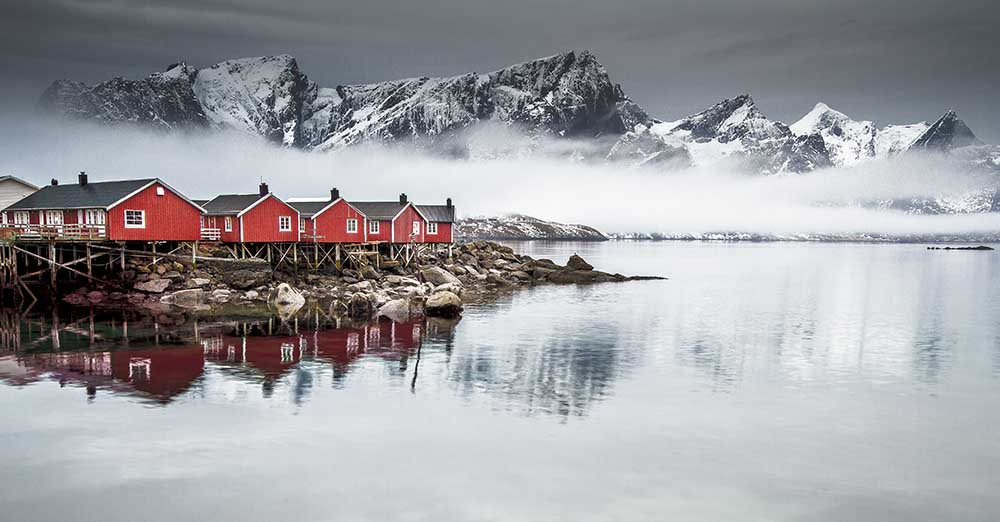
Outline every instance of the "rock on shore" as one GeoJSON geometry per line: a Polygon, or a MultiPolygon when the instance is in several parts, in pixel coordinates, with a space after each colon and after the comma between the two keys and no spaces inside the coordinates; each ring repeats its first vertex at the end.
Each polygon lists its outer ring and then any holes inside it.
{"type": "Polygon", "coordinates": [[[488,301],[498,294],[525,286],[551,284],[586,284],[662,278],[626,276],[599,271],[578,255],[571,256],[565,265],[517,254],[509,247],[483,240],[456,244],[451,251],[425,252],[407,268],[383,258],[376,264],[338,270],[331,266],[319,271],[276,270],[262,262],[224,262],[201,261],[195,266],[188,261],[167,261],[151,267],[134,260],[121,275],[123,282],[132,288],[132,292],[112,292],[108,289],[83,288],[63,299],[70,304],[85,305],[100,303],[111,305],[127,302],[136,305],[160,306],[169,305],[191,310],[201,310],[215,306],[268,303],[281,310],[297,310],[307,301],[323,303],[335,312],[356,319],[366,319],[376,315],[400,319],[422,314],[445,317],[457,317],[466,303],[488,301]]]}

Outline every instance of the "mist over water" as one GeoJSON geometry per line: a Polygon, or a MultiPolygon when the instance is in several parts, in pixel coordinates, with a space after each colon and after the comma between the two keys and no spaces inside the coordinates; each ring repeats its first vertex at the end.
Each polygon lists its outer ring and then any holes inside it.
{"type": "Polygon", "coordinates": [[[877,202],[903,199],[960,200],[973,193],[991,196],[996,177],[965,170],[945,157],[916,155],[868,162],[854,168],[834,168],[803,175],[760,176],[743,171],[735,160],[707,167],[665,171],[570,159],[586,149],[587,144],[563,140],[528,143],[508,132],[479,132],[467,140],[481,150],[497,151],[499,159],[447,159],[403,147],[385,148],[366,146],[326,153],[284,149],[236,132],[171,134],[122,126],[107,127],[35,117],[14,117],[0,128],[0,174],[12,174],[42,185],[54,177],[69,183],[78,171],[86,170],[93,181],[158,176],[193,198],[208,198],[222,192],[253,192],[261,179],[280,197],[324,197],[334,185],[350,200],[392,199],[402,191],[415,201],[431,204],[453,197],[461,216],[521,213],[555,221],[589,224],[606,232],[688,234],[724,232],[782,235],[823,235],[868,234],[878,236],[989,236],[1000,232],[1000,214],[912,215],[900,211],[873,209],[877,202]],[[528,144],[547,153],[514,153],[528,144]]]}

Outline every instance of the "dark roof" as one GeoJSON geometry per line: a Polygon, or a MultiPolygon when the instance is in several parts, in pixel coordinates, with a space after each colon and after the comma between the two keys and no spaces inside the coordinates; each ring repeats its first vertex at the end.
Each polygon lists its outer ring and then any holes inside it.
{"type": "Polygon", "coordinates": [[[155,180],[154,178],[118,181],[92,182],[85,185],[74,184],[56,185],[47,185],[30,195],[11,205],[7,209],[64,209],[87,208],[106,208],[155,180]]]}
{"type": "Polygon", "coordinates": [[[192,200],[192,202],[199,206],[205,207],[203,206],[210,200],[204,199],[194,199],[196,200],[192,200]]]}
{"type": "Polygon", "coordinates": [[[416,205],[421,214],[430,222],[442,222],[453,223],[455,220],[455,211],[454,206],[440,205],[416,205]]]}
{"type": "Polygon", "coordinates": [[[261,194],[227,194],[217,196],[208,202],[200,206],[205,209],[208,214],[238,214],[262,198],[261,194]]]}
{"type": "Polygon", "coordinates": [[[404,206],[397,201],[390,201],[386,202],[349,202],[349,204],[365,215],[368,219],[379,220],[392,220],[396,215],[404,206]]]}
{"type": "Polygon", "coordinates": [[[331,203],[331,201],[327,200],[325,201],[304,201],[288,202],[286,203],[296,209],[304,217],[310,217],[331,203]]]}

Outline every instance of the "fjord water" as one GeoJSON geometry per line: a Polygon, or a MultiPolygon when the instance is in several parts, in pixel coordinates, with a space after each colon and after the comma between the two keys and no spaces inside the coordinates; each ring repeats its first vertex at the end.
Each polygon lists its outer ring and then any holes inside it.
{"type": "Polygon", "coordinates": [[[90,348],[88,319],[65,317],[58,352],[43,327],[21,326],[20,349],[0,358],[0,444],[5,449],[0,484],[0,518],[7,520],[575,520],[996,520],[1000,515],[1000,259],[996,252],[928,251],[921,245],[774,243],[514,243],[518,251],[561,261],[576,251],[601,270],[668,276],[671,280],[519,290],[490,304],[468,307],[462,321],[383,322],[330,329],[308,313],[295,322],[256,323],[244,336],[240,320],[132,319],[128,346],[121,340],[122,318],[100,313],[95,333],[108,339],[90,348]]]}

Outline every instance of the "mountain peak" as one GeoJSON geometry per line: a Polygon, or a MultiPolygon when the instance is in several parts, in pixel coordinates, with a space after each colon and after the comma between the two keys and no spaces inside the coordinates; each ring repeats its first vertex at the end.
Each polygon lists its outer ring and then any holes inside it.
{"type": "Polygon", "coordinates": [[[913,142],[911,148],[918,149],[945,151],[979,143],[978,139],[972,131],[958,116],[954,110],[949,110],[913,142]]]}

